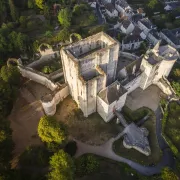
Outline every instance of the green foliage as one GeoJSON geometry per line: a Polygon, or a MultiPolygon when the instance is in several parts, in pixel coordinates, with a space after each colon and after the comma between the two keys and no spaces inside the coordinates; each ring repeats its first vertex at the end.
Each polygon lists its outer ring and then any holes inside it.
{"type": "Polygon", "coordinates": [[[63,25],[65,27],[69,27],[71,24],[72,15],[71,11],[67,8],[66,8],[64,9],[63,9],[59,12],[58,17],[58,19],[61,25],[63,25]]]}
{"type": "Polygon", "coordinates": [[[49,74],[55,71],[56,69],[56,67],[54,66],[44,66],[42,70],[43,73],[48,74],[49,74]]]}
{"type": "Polygon", "coordinates": [[[19,21],[21,25],[21,27],[25,28],[26,26],[27,17],[25,16],[20,16],[19,21]]]}
{"type": "Polygon", "coordinates": [[[21,166],[47,166],[49,161],[49,158],[50,154],[45,148],[37,146],[30,146],[32,147],[27,147],[25,151],[20,155],[20,159],[19,162],[21,166]]]}
{"type": "Polygon", "coordinates": [[[138,109],[139,110],[133,111],[126,106],[125,105],[122,109],[122,112],[124,116],[125,116],[128,121],[132,122],[132,121],[136,122],[143,118],[144,117],[148,114],[152,114],[152,112],[147,108],[143,107],[138,109]]]}
{"type": "Polygon", "coordinates": [[[1,77],[4,81],[13,85],[19,85],[20,81],[20,73],[17,67],[15,66],[10,65],[8,66],[3,66],[1,69],[0,75],[1,77]]]}
{"type": "Polygon", "coordinates": [[[168,144],[175,155],[179,158],[180,156],[179,151],[178,149],[180,148],[179,144],[180,136],[180,126],[179,122],[180,116],[180,106],[175,102],[171,102],[168,107],[165,111],[164,116],[162,120],[162,132],[164,137],[168,143],[168,144]]]}
{"type": "Polygon", "coordinates": [[[73,180],[74,178],[74,174],[75,168],[74,163],[71,157],[66,153],[62,150],[60,150],[51,157],[50,162],[50,166],[51,172],[49,172],[48,176],[48,180],[73,180]]]}
{"type": "Polygon", "coordinates": [[[14,4],[13,0],[9,0],[9,2],[8,0],[9,4],[11,16],[14,21],[18,20],[19,16],[18,10],[17,9],[14,4]]]}
{"type": "Polygon", "coordinates": [[[90,7],[86,4],[76,4],[73,9],[73,14],[75,15],[79,15],[77,16],[82,15],[83,15],[84,11],[88,10],[89,8],[90,7]]]}
{"type": "Polygon", "coordinates": [[[177,82],[173,81],[172,84],[172,86],[178,96],[180,96],[180,82],[177,82]]]}
{"type": "Polygon", "coordinates": [[[84,155],[86,156],[82,156],[75,160],[77,161],[75,161],[76,167],[76,174],[81,177],[82,176],[84,176],[92,173],[97,172],[97,171],[99,168],[99,162],[97,158],[93,155],[84,155]]]}
{"type": "Polygon", "coordinates": [[[163,169],[161,173],[162,180],[178,180],[179,179],[177,175],[170,169],[167,167],[163,169]]]}
{"type": "Polygon", "coordinates": [[[109,28],[108,27],[107,25],[100,25],[96,26],[90,29],[88,33],[90,35],[92,35],[102,31],[107,32],[105,31],[109,28]]]}
{"type": "Polygon", "coordinates": [[[34,0],[28,0],[28,8],[32,9],[33,8],[35,7],[35,3],[34,0]]]}
{"type": "Polygon", "coordinates": [[[6,140],[7,138],[6,132],[4,130],[0,130],[0,143],[6,140]]]}
{"type": "Polygon", "coordinates": [[[45,34],[46,37],[52,37],[53,36],[51,31],[46,31],[45,34]]]}
{"type": "Polygon", "coordinates": [[[143,41],[140,45],[139,49],[141,54],[145,54],[147,50],[147,44],[144,42],[143,41]]]}
{"type": "Polygon", "coordinates": [[[149,0],[148,4],[147,5],[148,7],[152,9],[158,4],[158,0],[149,0]]]}
{"type": "Polygon", "coordinates": [[[49,143],[54,142],[58,144],[60,144],[67,140],[67,133],[65,129],[64,125],[58,122],[57,122],[55,118],[50,116],[45,116],[40,119],[38,127],[38,134],[43,142],[45,142],[49,143]]]}
{"type": "Polygon", "coordinates": [[[43,9],[44,5],[44,0],[35,0],[35,2],[38,8],[43,9]]]}
{"type": "Polygon", "coordinates": [[[70,36],[70,33],[68,29],[66,28],[62,29],[58,34],[57,37],[56,37],[58,41],[64,41],[69,40],[70,36]]]}

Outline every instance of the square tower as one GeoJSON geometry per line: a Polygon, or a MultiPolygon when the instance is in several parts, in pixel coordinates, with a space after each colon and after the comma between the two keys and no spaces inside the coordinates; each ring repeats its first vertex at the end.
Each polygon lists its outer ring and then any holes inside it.
{"type": "Polygon", "coordinates": [[[99,33],[65,47],[61,51],[61,56],[63,67],[65,79],[69,86],[70,93],[79,106],[83,112],[85,116],[87,116],[94,112],[98,111],[96,106],[97,102],[97,95],[99,91],[100,91],[110,84],[115,81],[117,64],[119,52],[119,43],[109,36],[103,32],[99,33]]]}

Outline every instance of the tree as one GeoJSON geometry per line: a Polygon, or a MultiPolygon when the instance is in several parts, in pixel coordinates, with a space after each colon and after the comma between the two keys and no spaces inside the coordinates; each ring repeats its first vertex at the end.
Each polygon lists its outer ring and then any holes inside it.
{"type": "Polygon", "coordinates": [[[58,19],[61,25],[63,25],[65,27],[69,27],[71,24],[72,15],[71,11],[67,8],[66,8],[64,9],[63,9],[59,12],[58,17],[58,19]]]}
{"type": "Polygon", "coordinates": [[[78,174],[78,176],[84,176],[92,173],[97,171],[99,167],[99,162],[97,158],[93,155],[86,155],[84,156],[83,156],[79,158],[75,161],[76,167],[76,174],[78,174]]]}
{"type": "Polygon", "coordinates": [[[70,36],[69,30],[66,28],[63,29],[58,33],[57,38],[58,41],[64,41],[69,40],[70,36]]]}
{"type": "Polygon", "coordinates": [[[15,66],[10,65],[8,66],[7,67],[6,65],[2,67],[1,70],[0,75],[3,80],[4,81],[9,84],[14,85],[19,85],[20,83],[20,73],[17,67],[15,66]]]}
{"type": "Polygon", "coordinates": [[[170,169],[167,167],[163,169],[161,175],[162,180],[178,180],[179,179],[175,173],[170,169]]]}
{"type": "Polygon", "coordinates": [[[0,143],[6,140],[7,138],[6,132],[4,130],[0,130],[0,143]]]}
{"type": "Polygon", "coordinates": [[[11,16],[14,21],[18,20],[19,16],[18,11],[15,5],[14,4],[13,0],[9,0],[9,4],[11,16]]]}
{"type": "Polygon", "coordinates": [[[147,50],[147,46],[145,42],[142,42],[140,45],[139,49],[141,54],[145,54],[145,53],[147,50]]]}
{"type": "Polygon", "coordinates": [[[44,0],[35,0],[36,5],[41,9],[43,9],[44,5],[44,0]]]}
{"type": "Polygon", "coordinates": [[[31,8],[29,9],[34,8],[35,5],[34,0],[28,0],[28,8],[31,8]]]}
{"type": "Polygon", "coordinates": [[[174,89],[178,96],[180,96],[180,83],[178,82],[173,81],[172,84],[173,89],[174,89]]]}
{"type": "Polygon", "coordinates": [[[74,163],[71,157],[66,153],[62,150],[61,150],[56,153],[50,158],[50,166],[51,172],[49,172],[48,176],[48,180],[73,180],[75,168],[74,163]]]}
{"type": "Polygon", "coordinates": [[[83,12],[89,8],[86,4],[76,4],[73,9],[73,13],[74,15],[78,15],[78,16],[83,14],[83,12]]]}
{"type": "Polygon", "coordinates": [[[38,133],[40,137],[43,142],[51,143],[54,142],[58,144],[60,144],[66,141],[67,137],[67,133],[66,133],[64,125],[58,122],[57,122],[55,118],[50,116],[45,116],[41,118],[38,127],[38,133]]]}
{"type": "Polygon", "coordinates": [[[26,26],[26,20],[27,20],[26,16],[20,16],[19,21],[22,27],[25,28],[26,26]]]}

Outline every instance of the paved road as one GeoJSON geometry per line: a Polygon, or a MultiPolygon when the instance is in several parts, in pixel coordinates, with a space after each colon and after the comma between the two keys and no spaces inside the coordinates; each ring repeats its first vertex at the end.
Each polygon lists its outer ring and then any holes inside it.
{"type": "Polygon", "coordinates": [[[123,133],[120,133],[116,138],[112,138],[104,144],[100,146],[91,146],[76,140],[78,149],[77,152],[76,157],[78,157],[84,154],[90,153],[105,157],[116,161],[125,163],[140,173],[144,175],[149,176],[160,173],[162,168],[166,166],[173,167],[174,167],[174,158],[172,153],[167,144],[163,138],[161,134],[161,125],[162,113],[160,108],[159,106],[155,112],[155,114],[157,119],[156,122],[156,131],[158,142],[160,147],[163,152],[162,160],[155,166],[154,167],[148,166],[144,166],[142,165],[125,158],[122,157],[115,154],[112,148],[113,146],[114,141],[115,141],[123,136],[123,133]]]}

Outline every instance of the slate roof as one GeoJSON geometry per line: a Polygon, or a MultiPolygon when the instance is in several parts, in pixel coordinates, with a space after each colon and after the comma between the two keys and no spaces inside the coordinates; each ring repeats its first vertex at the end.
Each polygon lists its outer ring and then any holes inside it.
{"type": "Polygon", "coordinates": [[[153,29],[151,28],[155,27],[155,24],[154,26],[148,18],[145,18],[138,20],[145,26],[149,29],[153,29]]]}
{"type": "Polygon", "coordinates": [[[132,33],[135,35],[140,35],[142,31],[138,26],[135,26],[135,27],[132,33]]]}
{"type": "Polygon", "coordinates": [[[131,34],[129,35],[128,35],[123,39],[123,43],[126,44],[132,43],[135,42],[143,41],[143,40],[139,34],[131,34]]]}
{"type": "Polygon", "coordinates": [[[157,40],[160,40],[159,34],[157,30],[153,29],[148,32],[153,35],[157,40]]]}
{"type": "Polygon", "coordinates": [[[116,81],[110,85],[105,89],[99,92],[101,93],[98,94],[101,99],[108,104],[110,104],[117,100],[119,100],[120,97],[128,91],[122,86],[120,84],[118,81],[116,81]]]}
{"type": "Polygon", "coordinates": [[[167,29],[163,29],[161,32],[166,36],[176,45],[180,45],[180,40],[172,33],[173,32],[167,29]]]}
{"type": "Polygon", "coordinates": [[[142,14],[136,14],[132,16],[132,21],[136,23],[143,18],[142,14]]]}
{"type": "Polygon", "coordinates": [[[172,10],[174,10],[180,7],[180,2],[170,2],[165,4],[170,6],[172,10]]]}
{"type": "Polygon", "coordinates": [[[107,3],[106,5],[105,3],[105,8],[112,13],[113,13],[113,12],[115,9],[114,5],[111,3],[107,3]]]}
{"type": "Polygon", "coordinates": [[[130,5],[124,0],[118,0],[120,1],[116,1],[116,4],[120,6],[124,9],[128,7],[130,5]]]}
{"type": "Polygon", "coordinates": [[[122,26],[126,29],[128,28],[131,23],[129,20],[125,20],[122,22],[122,26]]]}
{"type": "Polygon", "coordinates": [[[175,28],[177,29],[172,29],[171,31],[175,36],[179,36],[180,34],[180,28],[175,28]]]}

